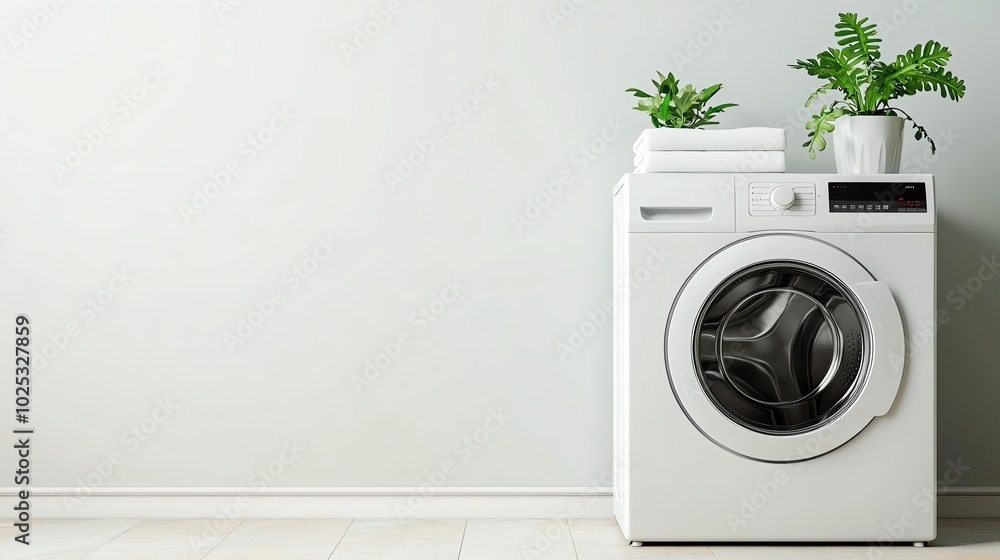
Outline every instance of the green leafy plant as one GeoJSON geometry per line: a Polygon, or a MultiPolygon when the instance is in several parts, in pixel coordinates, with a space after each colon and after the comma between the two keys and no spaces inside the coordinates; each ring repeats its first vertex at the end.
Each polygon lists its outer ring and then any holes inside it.
{"type": "Polygon", "coordinates": [[[734,102],[708,107],[708,101],[722,89],[722,84],[716,84],[698,92],[692,84],[680,87],[679,83],[671,72],[666,76],[657,71],[660,81],[652,80],[656,91],[652,95],[635,88],[625,90],[640,99],[634,109],[649,114],[653,127],[684,128],[698,128],[719,123],[713,120],[728,108],[737,106],[734,102]]]}
{"type": "Polygon", "coordinates": [[[810,158],[815,158],[816,152],[825,149],[827,143],[823,135],[835,129],[834,120],[845,115],[868,115],[901,116],[913,125],[916,140],[927,138],[934,154],[937,147],[924,128],[918,124],[905,112],[892,104],[896,99],[926,91],[938,91],[942,97],[957,101],[966,94],[965,82],[945,69],[952,55],[948,48],[933,40],[917,45],[891,62],[881,61],[881,47],[875,24],[855,13],[841,13],[835,26],[838,48],[833,47],[810,59],[797,61],[790,68],[803,70],[825,82],[807,100],[806,107],[832,90],[838,91],[844,98],[823,106],[807,125],[808,140],[802,145],[809,149],[810,158]]]}

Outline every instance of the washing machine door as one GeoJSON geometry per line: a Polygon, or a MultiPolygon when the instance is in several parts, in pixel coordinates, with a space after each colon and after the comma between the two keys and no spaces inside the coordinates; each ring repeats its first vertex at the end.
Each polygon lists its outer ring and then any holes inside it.
{"type": "Polygon", "coordinates": [[[669,381],[686,415],[705,436],[732,453],[764,462],[794,462],[807,460],[833,451],[860,433],[875,417],[886,414],[894,402],[901,381],[906,347],[900,313],[888,288],[848,254],[820,240],[796,235],[764,235],[740,241],[717,252],[692,274],[679,293],[670,314],[665,337],[665,356],[669,381]]]}

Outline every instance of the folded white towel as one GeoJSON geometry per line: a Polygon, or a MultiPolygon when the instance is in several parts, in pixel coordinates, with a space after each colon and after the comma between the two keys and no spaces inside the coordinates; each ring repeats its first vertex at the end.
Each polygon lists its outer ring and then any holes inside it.
{"type": "Polygon", "coordinates": [[[700,151],[658,151],[656,152],[639,152],[634,159],[635,173],[676,172],[735,172],[752,173],[785,172],[785,151],[728,151],[722,152],[700,151]]]}
{"type": "Polygon", "coordinates": [[[664,128],[646,129],[634,144],[634,152],[650,151],[782,151],[786,149],[785,130],[778,128],[751,127],[749,128],[709,130],[664,128]]]}

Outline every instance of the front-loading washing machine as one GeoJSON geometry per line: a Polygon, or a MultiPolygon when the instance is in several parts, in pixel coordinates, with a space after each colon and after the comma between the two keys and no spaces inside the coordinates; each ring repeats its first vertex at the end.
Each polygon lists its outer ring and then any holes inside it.
{"type": "Polygon", "coordinates": [[[634,543],[748,541],[923,543],[936,537],[935,376],[935,201],[932,175],[675,174],[629,174],[617,185],[614,198],[614,513],[626,539],[634,543]]]}

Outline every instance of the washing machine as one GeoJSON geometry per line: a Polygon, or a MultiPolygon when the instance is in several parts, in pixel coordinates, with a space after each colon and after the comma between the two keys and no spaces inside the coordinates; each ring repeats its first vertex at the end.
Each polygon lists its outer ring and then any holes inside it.
{"type": "Polygon", "coordinates": [[[635,545],[652,542],[811,542],[924,543],[936,537],[935,338],[938,316],[935,298],[935,201],[932,175],[677,174],[629,174],[616,186],[614,200],[614,512],[625,538],[635,545]]]}

